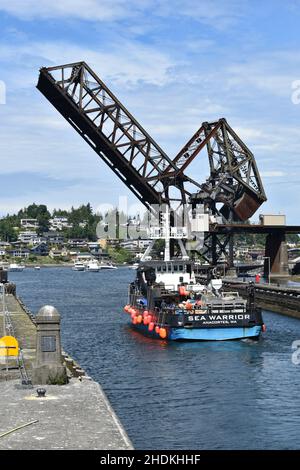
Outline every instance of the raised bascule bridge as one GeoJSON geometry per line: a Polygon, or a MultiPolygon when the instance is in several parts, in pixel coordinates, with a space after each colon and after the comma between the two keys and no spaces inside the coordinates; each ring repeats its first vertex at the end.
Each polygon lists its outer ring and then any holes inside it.
{"type": "MultiPolygon", "coordinates": [[[[229,257],[229,264],[233,267],[233,242],[235,233],[267,233],[265,257],[270,260],[271,274],[281,276],[288,274],[287,253],[285,239],[287,233],[300,233],[300,227],[281,225],[254,225],[249,223],[249,219],[267,199],[253,154],[224,118],[211,122],[204,122],[198,130],[174,158],[169,157],[115,96],[90,67],[84,62],[41,68],[37,87],[41,92],[122,181],[149,210],[153,210],[153,205],[165,206],[173,208],[190,203],[194,209],[200,208],[207,217],[208,223],[202,234],[201,255],[214,267],[224,255],[229,257]],[[204,165],[202,155],[206,149],[209,164],[210,174],[206,181],[202,182],[192,178],[192,162],[204,165]]],[[[268,262],[264,269],[268,271],[268,262]]]]}

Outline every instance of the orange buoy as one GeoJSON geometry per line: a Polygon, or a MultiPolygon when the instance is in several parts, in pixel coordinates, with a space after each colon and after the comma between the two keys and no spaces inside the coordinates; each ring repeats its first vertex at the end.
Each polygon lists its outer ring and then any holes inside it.
{"type": "Polygon", "coordinates": [[[146,325],[149,323],[148,318],[148,316],[144,316],[143,320],[143,324],[146,325]]]}
{"type": "Polygon", "coordinates": [[[160,330],[159,334],[162,339],[165,339],[167,335],[167,332],[165,328],[160,328],[160,330]]]}
{"type": "Polygon", "coordinates": [[[262,332],[266,332],[266,326],[264,323],[262,326],[262,332]]]}
{"type": "Polygon", "coordinates": [[[160,331],[160,326],[159,328],[158,324],[155,328],[155,331],[158,335],[160,331]]]}
{"type": "Polygon", "coordinates": [[[146,316],[150,313],[149,312],[148,310],[145,310],[143,314],[146,316]]]}
{"type": "Polygon", "coordinates": [[[141,314],[137,316],[137,323],[141,323],[143,319],[142,315],[141,314]]]}
{"type": "Polygon", "coordinates": [[[132,321],[133,324],[136,324],[137,322],[137,317],[135,316],[133,316],[132,321]]]}
{"type": "Polygon", "coordinates": [[[148,317],[148,323],[150,323],[151,322],[153,318],[152,315],[149,314],[148,317]]]}
{"type": "Polygon", "coordinates": [[[152,322],[150,322],[148,328],[149,331],[153,331],[154,327],[154,323],[152,322]]]}
{"type": "Polygon", "coordinates": [[[187,291],[185,286],[183,285],[179,286],[179,290],[178,288],[179,294],[181,296],[185,296],[189,295],[189,291],[187,291]]]}

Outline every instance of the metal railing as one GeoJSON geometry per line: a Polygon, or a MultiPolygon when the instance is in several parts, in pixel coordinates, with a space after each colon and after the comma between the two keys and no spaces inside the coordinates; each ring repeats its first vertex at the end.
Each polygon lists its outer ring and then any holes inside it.
{"type": "MultiPolygon", "coordinates": [[[[15,332],[13,324],[11,318],[10,313],[7,307],[6,298],[5,284],[0,284],[1,290],[1,297],[3,320],[3,336],[10,336],[15,337],[15,332]]],[[[26,370],[24,358],[22,349],[19,346],[19,352],[17,358],[17,362],[21,378],[22,385],[31,385],[31,380],[30,380],[26,370]]]]}

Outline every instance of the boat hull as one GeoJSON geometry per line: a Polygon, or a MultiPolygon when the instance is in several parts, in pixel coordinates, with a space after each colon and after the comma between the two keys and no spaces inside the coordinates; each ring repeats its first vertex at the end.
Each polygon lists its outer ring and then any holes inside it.
{"type": "MultiPolygon", "coordinates": [[[[258,339],[262,330],[261,326],[256,325],[251,327],[217,328],[169,328],[166,340],[175,341],[217,341],[236,340],[249,338],[258,339]]],[[[149,332],[148,327],[143,324],[136,324],[131,326],[136,330],[145,335],[157,339],[161,339],[159,335],[154,331],[149,332]]]]}

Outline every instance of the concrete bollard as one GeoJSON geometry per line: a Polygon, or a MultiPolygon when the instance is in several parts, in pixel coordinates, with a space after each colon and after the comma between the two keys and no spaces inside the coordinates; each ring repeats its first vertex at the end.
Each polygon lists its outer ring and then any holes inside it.
{"type": "Polygon", "coordinates": [[[33,384],[57,384],[61,385],[67,383],[67,377],[66,368],[63,362],[61,349],[60,328],[60,315],[56,308],[52,306],[46,305],[40,309],[35,319],[37,327],[36,360],[33,369],[33,384]]]}

